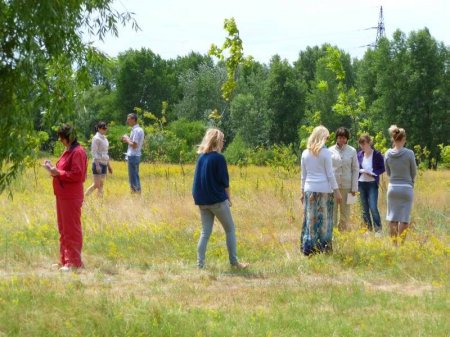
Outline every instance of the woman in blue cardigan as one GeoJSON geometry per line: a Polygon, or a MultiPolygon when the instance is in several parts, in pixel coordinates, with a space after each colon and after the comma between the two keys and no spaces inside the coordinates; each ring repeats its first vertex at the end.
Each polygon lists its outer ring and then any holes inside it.
{"type": "Polygon", "coordinates": [[[221,222],[226,234],[226,240],[229,257],[229,261],[232,267],[239,269],[243,269],[247,268],[248,264],[239,262],[236,253],[236,243],[235,226],[230,210],[231,204],[231,198],[227,165],[225,158],[221,153],[224,143],[224,134],[218,129],[210,127],[207,131],[197,151],[199,155],[196,166],[192,191],[195,204],[199,207],[202,224],[202,229],[197,249],[197,264],[200,269],[205,268],[205,257],[207,244],[211,234],[215,216],[221,222]]]}
{"type": "Polygon", "coordinates": [[[367,225],[369,231],[375,230],[377,236],[380,236],[382,229],[381,220],[377,205],[378,197],[378,191],[380,179],[380,175],[385,172],[384,159],[383,155],[372,147],[373,145],[371,137],[366,134],[360,136],[358,143],[361,149],[358,153],[357,156],[359,164],[359,173],[358,186],[362,207],[364,223],[367,225]]]}

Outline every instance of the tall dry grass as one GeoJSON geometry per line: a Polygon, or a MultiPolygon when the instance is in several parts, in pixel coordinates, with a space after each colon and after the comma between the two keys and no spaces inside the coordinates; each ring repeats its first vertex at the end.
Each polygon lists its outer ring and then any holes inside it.
{"type": "MultiPolygon", "coordinates": [[[[334,254],[307,258],[300,255],[299,240],[302,219],[299,174],[281,175],[267,167],[230,167],[233,202],[232,212],[237,226],[238,256],[252,265],[248,271],[240,272],[229,269],[223,230],[217,222],[208,247],[206,271],[196,270],[196,246],[200,231],[200,216],[191,196],[193,166],[141,164],[142,195],[130,195],[125,163],[115,161],[113,175],[107,177],[104,197],[89,196],[83,207],[84,250],[82,255],[87,268],[80,273],[62,275],[49,267],[58,257],[55,208],[50,179],[45,171],[29,172],[14,184],[13,199],[0,195],[0,336],[249,336],[348,335],[375,336],[445,335],[450,329],[448,320],[450,171],[422,172],[417,179],[413,212],[413,226],[404,245],[398,248],[393,247],[385,231],[382,239],[364,235],[358,205],[353,208],[351,232],[334,234],[334,254]]],[[[385,215],[385,192],[380,191],[380,214],[385,215]]]]}

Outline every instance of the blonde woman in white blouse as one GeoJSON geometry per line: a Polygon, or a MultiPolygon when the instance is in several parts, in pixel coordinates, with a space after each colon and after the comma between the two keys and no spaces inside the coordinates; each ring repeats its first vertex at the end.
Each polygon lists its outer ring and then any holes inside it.
{"type": "Polygon", "coordinates": [[[101,121],[97,123],[96,130],[97,131],[92,140],[91,147],[91,151],[93,160],[92,167],[92,171],[94,178],[94,183],[86,190],[85,195],[87,196],[97,189],[99,197],[103,195],[103,186],[107,171],[112,175],[112,167],[110,166],[108,153],[109,143],[105,135],[107,131],[107,127],[106,123],[101,121]]]}

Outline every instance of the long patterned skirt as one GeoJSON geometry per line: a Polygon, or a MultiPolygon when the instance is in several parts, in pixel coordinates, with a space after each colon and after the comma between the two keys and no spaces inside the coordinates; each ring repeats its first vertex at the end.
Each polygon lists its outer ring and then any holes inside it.
{"type": "Polygon", "coordinates": [[[334,197],[333,193],[305,192],[304,209],[304,217],[301,235],[301,251],[306,255],[322,252],[332,252],[333,213],[334,203],[334,197]]]}

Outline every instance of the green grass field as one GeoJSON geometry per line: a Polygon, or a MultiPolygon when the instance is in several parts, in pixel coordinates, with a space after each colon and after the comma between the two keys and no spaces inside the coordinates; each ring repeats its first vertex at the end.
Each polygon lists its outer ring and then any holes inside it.
{"type": "MultiPolygon", "coordinates": [[[[394,249],[384,227],[384,238],[367,237],[361,228],[358,204],[353,208],[353,231],[334,234],[334,254],[309,257],[300,255],[299,240],[302,217],[299,174],[284,176],[270,168],[250,167],[230,167],[233,202],[232,210],[237,229],[238,253],[241,260],[252,264],[247,271],[234,271],[229,267],[223,230],[217,222],[207,250],[207,269],[196,269],[196,246],[200,231],[200,218],[191,196],[193,165],[184,167],[156,164],[141,164],[142,196],[130,195],[125,162],[113,162],[114,174],[106,178],[104,199],[99,199],[94,194],[85,201],[83,209],[84,248],[83,257],[86,268],[79,273],[62,274],[50,267],[58,258],[58,239],[54,198],[50,179],[43,169],[30,170],[13,185],[13,199],[4,194],[0,198],[0,336],[450,336],[449,262],[450,248],[450,171],[424,172],[417,179],[413,212],[413,226],[403,246],[394,249]]],[[[381,191],[379,203],[381,215],[385,215],[385,191],[381,191]]],[[[93,182],[90,174],[85,188],[93,182]]]]}

